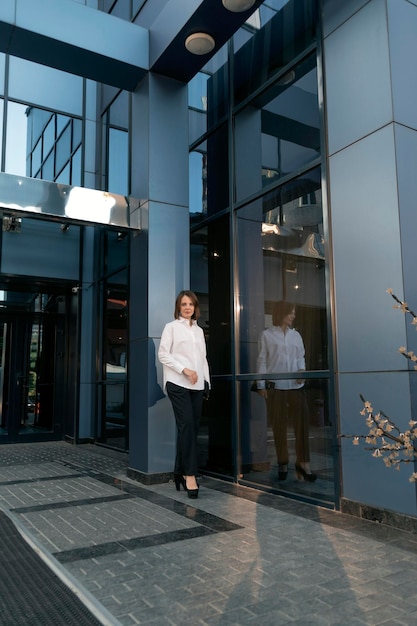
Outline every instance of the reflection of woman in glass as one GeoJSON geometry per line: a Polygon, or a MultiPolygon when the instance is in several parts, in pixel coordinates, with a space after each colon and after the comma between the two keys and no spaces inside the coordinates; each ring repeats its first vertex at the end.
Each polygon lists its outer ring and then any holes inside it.
{"type": "MultiPolygon", "coordinates": [[[[287,426],[289,418],[293,420],[295,440],[296,461],[295,465],[297,477],[306,481],[313,482],[318,476],[311,472],[310,465],[308,422],[308,415],[304,390],[304,381],[300,379],[274,380],[269,389],[265,389],[265,381],[258,381],[258,392],[266,398],[267,404],[268,419],[272,427],[278,463],[278,476],[279,480],[285,480],[287,476],[289,459],[287,437],[287,426]]],[[[275,304],[272,318],[273,326],[263,331],[260,340],[260,349],[257,362],[257,373],[275,373],[305,371],[305,351],[302,337],[292,326],[295,319],[295,308],[293,304],[282,301],[275,304]]]]}

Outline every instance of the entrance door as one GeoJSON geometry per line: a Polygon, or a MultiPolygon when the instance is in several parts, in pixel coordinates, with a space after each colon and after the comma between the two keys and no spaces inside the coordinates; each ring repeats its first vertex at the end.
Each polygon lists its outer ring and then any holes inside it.
{"type": "Polygon", "coordinates": [[[0,313],[0,441],[11,443],[25,441],[56,439],[62,436],[65,387],[64,382],[65,367],[64,362],[64,316],[49,311],[37,312],[19,311],[0,313]]]}

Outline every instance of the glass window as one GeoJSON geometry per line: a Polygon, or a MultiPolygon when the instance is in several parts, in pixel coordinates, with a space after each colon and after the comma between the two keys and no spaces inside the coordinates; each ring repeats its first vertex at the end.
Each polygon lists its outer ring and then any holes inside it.
{"type": "Polygon", "coordinates": [[[188,84],[188,106],[203,111],[207,111],[207,82],[209,78],[209,75],[202,72],[199,72],[188,84]]]}
{"type": "Polygon", "coordinates": [[[56,182],[63,184],[69,185],[70,183],[71,178],[70,174],[71,174],[70,168],[70,164],[67,164],[66,166],[56,178],[56,182]]]}
{"type": "Polygon", "coordinates": [[[36,177],[37,173],[38,173],[41,166],[42,160],[42,141],[43,140],[39,139],[32,153],[32,163],[31,167],[32,175],[36,177]]]}
{"type": "Polygon", "coordinates": [[[287,73],[265,92],[257,97],[236,116],[235,125],[236,183],[236,197],[238,201],[255,193],[260,189],[288,175],[313,162],[320,157],[320,126],[315,55],[312,55],[287,73]]]}
{"type": "MultiPolygon", "coordinates": [[[[73,119],[63,115],[58,115],[50,111],[41,109],[21,103],[9,102],[7,112],[6,155],[5,172],[13,174],[41,178],[54,182],[59,175],[62,183],[61,172],[71,160],[72,147],[71,142],[71,119],[75,124],[77,143],[81,146],[81,120],[73,119]]],[[[81,151],[76,161],[78,170],[74,170],[78,182],[81,178],[81,151]]],[[[71,179],[64,182],[71,184],[71,179]]]]}
{"type": "Polygon", "coordinates": [[[116,0],[112,6],[110,13],[114,16],[129,21],[131,17],[131,11],[130,2],[126,2],[126,0],[116,0]]]}
{"type": "Polygon", "coordinates": [[[201,303],[202,313],[200,320],[201,325],[206,328],[209,360],[212,374],[217,375],[231,374],[231,322],[229,265],[230,261],[229,216],[225,216],[192,234],[191,239],[191,256],[193,261],[191,265],[191,287],[197,294],[201,303]],[[210,311],[207,305],[210,301],[210,311]]]}
{"type": "MultiPolygon", "coordinates": [[[[272,325],[275,305],[280,301],[292,302],[296,311],[296,326],[301,330],[306,351],[306,370],[326,370],[328,365],[324,263],[324,239],[322,214],[320,169],[316,168],[286,184],[240,210],[237,215],[240,300],[240,369],[241,373],[256,372],[259,338],[263,330],[272,325]]],[[[273,373],[279,377],[279,370],[273,373]]]]}
{"type": "Polygon", "coordinates": [[[82,172],[81,161],[81,146],[74,154],[71,161],[71,184],[74,186],[81,186],[82,182],[81,177],[82,172]]]}
{"type": "Polygon", "coordinates": [[[72,148],[73,151],[78,148],[81,144],[82,140],[82,121],[78,119],[73,119],[72,124],[73,129],[72,148]]]}
{"type": "Polygon", "coordinates": [[[29,102],[38,108],[61,111],[74,116],[82,117],[83,93],[83,78],[69,73],[13,56],[9,56],[9,70],[8,95],[11,100],[23,102],[29,102]]]}
{"type": "Polygon", "coordinates": [[[43,132],[43,157],[45,158],[52,149],[54,145],[55,141],[55,116],[52,116],[49,120],[43,132]]]}
{"type": "Polygon", "coordinates": [[[239,384],[240,428],[240,462],[239,473],[242,479],[256,485],[294,495],[332,504],[335,500],[335,485],[334,476],[337,470],[333,453],[334,443],[332,418],[329,411],[329,379],[317,378],[306,381],[296,389],[282,390],[271,387],[262,395],[252,383],[246,381],[239,384]]]}
{"type": "Polygon", "coordinates": [[[109,144],[108,167],[108,191],[118,194],[124,195],[128,195],[128,132],[111,128],[109,130],[109,144]]]}
{"type": "Polygon", "coordinates": [[[43,164],[42,169],[42,179],[50,181],[54,181],[54,155],[53,150],[46,159],[43,164]]]}
{"type": "Polygon", "coordinates": [[[225,124],[218,128],[215,132],[208,136],[205,143],[207,151],[206,158],[206,167],[202,174],[203,180],[205,176],[207,180],[207,215],[209,216],[226,208],[229,204],[229,161],[228,138],[227,125],[225,124]]]}
{"type": "Polygon", "coordinates": [[[59,114],[56,116],[57,120],[57,136],[59,136],[64,129],[70,122],[71,118],[67,116],[59,114]]]}
{"type": "Polygon", "coordinates": [[[189,143],[191,144],[204,134],[207,130],[207,82],[210,75],[200,72],[189,82],[188,87],[189,122],[189,143]]]}
{"type": "Polygon", "coordinates": [[[101,313],[103,321],[101,349],[101,379],[97,384],[98,396],[97,434],[98,440],[111,446],[124,450],[128,448],[128,409],[127,403],[128,395],[128,274],[129,238],[122,233],[118,233],[114,231],[103,231],[101,241],[102,259],[101,263],[102,271],[102,298],[101,313]]]}
{"type": "Polygon", "coordinates": [[[110,192],[128,196],[129,190],[129,137],[128,130],[129,126],[128,122],[129,112],[129,94],[126,92],[121,92],[104,113],[102,117],[102,135],[103,139],[102,160],[102,167],[107,181],[105,188],[110,192]]]}
{"type": "Polygon", "coordinates": [[[205,143],[200,146],[200,149],[190,153],[189,158],[189,178],[190,190],[189,195],[190,207],[190,213],[195,214],[192,219],[196,219],[198,215],[202,216],[207,214],[207,171],[206,162],[207,156],[205,150],[205,143]]]}
{"type": "Polygon", "coordinates": [[[11,174],[26,176],[27,148],[27,119],[26,115],[27,105],[9,102],[7,112],[6,152],[5,171],[11,174]]]}
{"type": "Polygon", "coordinates": [[[199,323],[205,334],[207,345],[207,352],[212,381],[212,389],[209,400],[204,406],[199,435],[199,463],[201,468],[223,475],[234,475],[232,440],[232,384],[230,380],[232,365],[231,315],[229,266],[230,260],[230,241],[229,216],[225,216],[192,233],[190,244],[190,257],[191,287],[198,297],[201,313],[199,323]]]}
{"type": "Polygon", "coordinates": [[[333,483],[328,483],[329,473],[333,471],[332,439],[333,431],[329,414],[329,394],[327,378],[322,377],[329,363],[325,280],[324,267],[325,262],[320,169],[316,168],[298,177],[248,205],[237,213],[238,270],[239,274],[239,365],[241,373],[254,375],[252,383],[243,380],[240,387],[241,451],[242,465],[241,472],[245,478],[297,493],[314,490],[316,498],[334,498],[333,483]],[[314,473],[309,477],[304,475],[303,470],[314,473]]]}
{"type": "Polygon", "coordinates": [[[237,51],[234,58],[234,93],[235,103],[240,103],[262,86],[263,83],[292,61],[299,54],[315,41],[316,33],[316,26],[319,21],[317,17],[317,6],[314,0],[290,0],[286,2],[267,2],[258,10],[253,15],[243,27],[247,34],[252,33],[251,37],[244,43],[245,37],[240,34],[236,39],[237,51]]]}
{"type": "Polygon", "coordinates": [[[207,127],[207,117],[206,112],[200,111],[193,109],[189,109],[189,145],[191,145],[197,141],[206,133],[207,127]]]}
{"type": "Polygon", "coordinates": [[[70,160],[71,154],[71,125],[68,125],[63,132],[57,142],[56,147],[56,169],[57,173],[61,171],[66,164],[70,160]]]}

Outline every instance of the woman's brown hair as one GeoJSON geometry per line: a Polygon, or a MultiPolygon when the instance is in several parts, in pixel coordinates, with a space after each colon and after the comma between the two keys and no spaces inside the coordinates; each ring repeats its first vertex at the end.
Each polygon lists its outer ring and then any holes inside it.
{"type": "Polygon", "coordinates": [[[272,322],[274,326],[280,326],[285,317],[295,309],[294,303],[283,301],[279,301],[274,304],[272,315],[272,322]]]}
{"type": "Polygon", "coordinates": [[[175,306],[174,315],[175,319],[179,319],[181,310],[181,301],[184,296],[188,297],[192,302],[194,306],[194,312],[192,316],[192,320],[198,320],[200,315],[200,311],[198,299],[196,295],[193,291],[189,290],[182,290],[178,295],[176,299],[175,306]]]}

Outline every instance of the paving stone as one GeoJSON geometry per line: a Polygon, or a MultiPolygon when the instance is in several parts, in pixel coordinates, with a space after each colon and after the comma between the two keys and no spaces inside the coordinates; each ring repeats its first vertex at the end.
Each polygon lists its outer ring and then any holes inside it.
{"type": "Polygon", "coordinates": [[[126,478],[127,455],[90,445],[74,446],[59,441],[45,444],[18,444],[6,448],[0,459],[0,507],[9,511],[40,547],[46,558],[71,576],[80,589],[88,591],[115,619],[115,623],[131,626],[137,624],[212,626],[280,625],[315,626],[417,626],[416,560],[417,535],[371,522],[242,487],[236,487],[205,477],[201,478],[200,498],[190,503],[185,492],[176,492],[173,483],[145,486],[126,478]]]}

